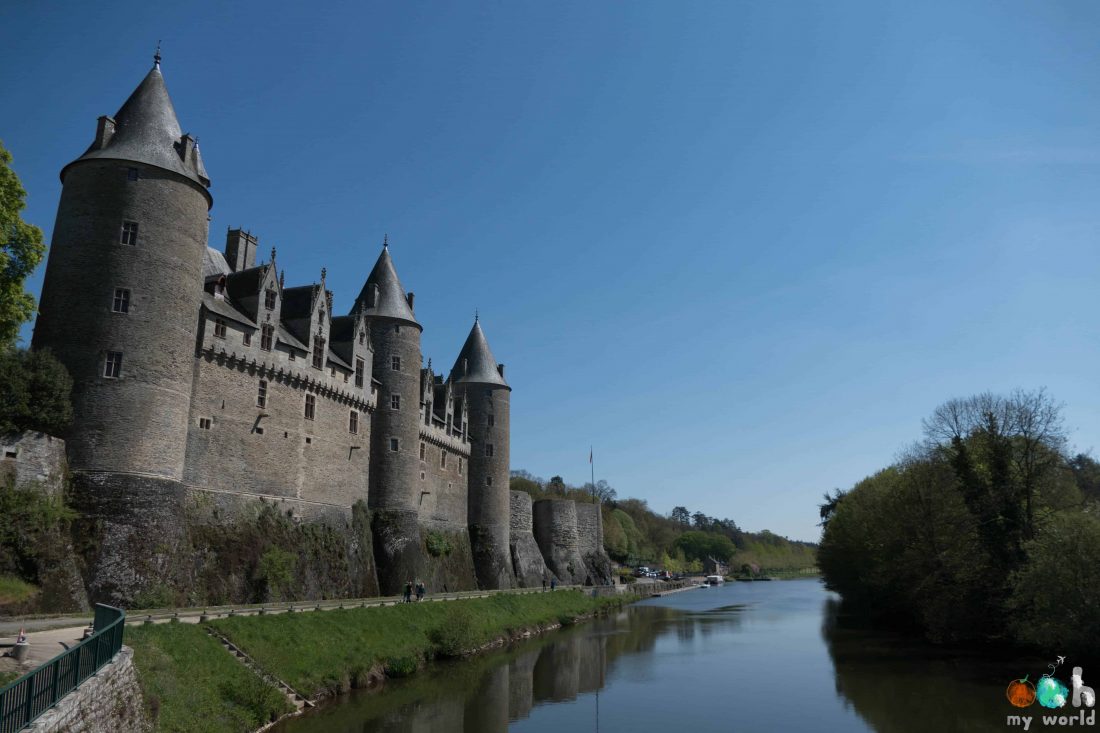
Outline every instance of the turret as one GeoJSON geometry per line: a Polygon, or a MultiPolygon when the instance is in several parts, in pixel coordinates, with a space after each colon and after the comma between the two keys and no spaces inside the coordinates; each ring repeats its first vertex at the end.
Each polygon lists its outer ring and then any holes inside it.
{"type": "Polygon", "coordinates": [[[471,449],[468,484],[468,523],[479,585],[484,588],[508,588],[514,586],[514,575],[510,558],[509,533],[510,388],[504,378],[503,365],[497,365],[477,318],[451,372],[450,379],[465,407],[471,449]]]}
{"type": "Polygon", "coordinates": [[[207,239],[210,184],[194,137],[182,132],[164,83],[158,51],[153,68],[114,116],[100,118],[89,150],[61,170],[62,190],[33,341],[34,348],[50,348],[72,374],[75,421],[68,442],[70,464],[77,472],[108,472],[178,479],[182,477],[198,313],[203,290],[202,268],[207,239]]]}
{"type": "Polygon", "coordinates": [[[380,587],[383,594],[396,594],[407,581],[423,573],[424,565],[417,519],[419,494],[419,433],[421,394],[421,327],[414,316],[412,294],[403,290],[386,243],[353,308],[353,312],[360,312],[369,326],[373,348],[373,376],[379,383],[377,407],[373,417],[368,503],[371,508],[380,587]]]}

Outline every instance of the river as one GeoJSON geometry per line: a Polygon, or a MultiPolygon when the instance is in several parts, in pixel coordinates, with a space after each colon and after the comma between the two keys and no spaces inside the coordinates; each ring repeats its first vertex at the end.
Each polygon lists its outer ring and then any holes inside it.
{"type": "Polygon", "coordinates": [[[815,579],[731,584],[712,589],[692,590],[636,604],[610,617],[578,625],[468,660],[436,665],[407,679],[390,681],[382,692],[353,692],[276,728],[279,733],[486,732],[546,733],[560,731],[639,732],[824,731],[1006,731],[1006,715],[1021,713],[1036,716],[1030,730],[1041,728],[1039,707],[1018,711],[1007,704],[1003,693],[1009,681],[1029,673],[1034,681],[1045,669],[1046,660],[997,655],[985,650],[940,649],[900,636],[848,627],[839,616],[837,599],[815,579]]]}

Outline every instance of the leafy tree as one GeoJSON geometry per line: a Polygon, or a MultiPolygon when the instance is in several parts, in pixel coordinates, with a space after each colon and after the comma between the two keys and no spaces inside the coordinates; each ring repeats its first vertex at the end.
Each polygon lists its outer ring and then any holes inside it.
{"type": "Polygon", "coordinates": [[[683,532],[675,542],[675,546],[682,551],[685,557],[689,559],[702,561],[708,558],[713,558],[727,563],[737,551],[731,540],[723,535],[708,532],[694,531],[683,532]]]}
{"type": "Polygon", "coordinates": [[[683,506],[675,506],[670,514],[670,518],[674,521],[682,525],[687,526],[691,525],[691,514],[687,508],[683,506]]]}
{"type": "Polygon", "coordinates": [[[837,488],[831,496],[827,491],[823,494],[824,502],[819,507],[819,515],[821,520],[818,526],[825,527],[836,511],[838,504],[846,493],[837,488]]]}
{"type": "Polygon", "coordinates": [[[30,351],[8,347],[0,350],[0,433],[34,430],[57,435],[63,434],[73,419],[71,401],[72,380],[64,366],[47,351],[30,351]]]}
{"type": "Polygon", "coordinates": [[[35,309],[35,300],[24,288],[24,281],[41,261],[46,251],[42,230],[23,221],[20,214],[24,208],[26,193],[11,165],[12,157],[0,141],[0,323],[0,347],[14,344],[20,325],[33,317],[35,309]]]}

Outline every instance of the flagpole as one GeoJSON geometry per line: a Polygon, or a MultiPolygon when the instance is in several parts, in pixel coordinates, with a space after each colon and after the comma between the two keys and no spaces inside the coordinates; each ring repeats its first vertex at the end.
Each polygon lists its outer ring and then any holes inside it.
{"type": "Polygon", "coordinates": [[[591,489],[593,497],[596,498],[596,486],[594,478],[594,454],[592,445],[590,445],[590,458],[591,480],[591,489]]]}

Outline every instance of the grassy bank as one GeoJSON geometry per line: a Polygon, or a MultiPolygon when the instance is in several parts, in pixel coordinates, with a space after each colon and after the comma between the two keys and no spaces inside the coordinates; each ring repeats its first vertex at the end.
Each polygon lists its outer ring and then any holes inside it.
{"type": "MultiPolygon", "coordinates": [[[[247,652],[262,667],[308,696],[334,694],[369,683],[371,674],[381,671],[396,677],[414,673],[428,658],[459,656],[501,638],[557,624],[570,625],[579,618],[619,606],[635,597],[594,599],[576,590],[522,595],[499,594],[486,598],[393,606],[217,619],[210,624],[247,652]]],[[[286,699],[242,665],[199,625],[171,623],[126,627],[125,643],[134,649],[134,660],[150,718],[157,732],[247,733],[291,709],[286,699]]]]}
{"type": "Polygon", "coordinates": [[[382,666],[390,677],[412,674],[423,660],[438,656],[457,656],[495,640],[547,625],[572,623],[575,619],[623,603],[622,598],[594,599],[576,590],[522,595],[504,594],[470,600],[397,605],[387,607],[218,619],[211,624],[242,648],[265,669],[307,695],[334,694],[367,684],[373,669],[382,666]]]}
{"type": "Polygon", "coordinates": [[[238,662],[198,625],[170,623],[147,626],[128,626],[125,631],[125,643],[134,649],[134,662],[150,719],[155,720],[155,730],[174,733],[248,733],[292,708],[286,699],[238,662]]]}

